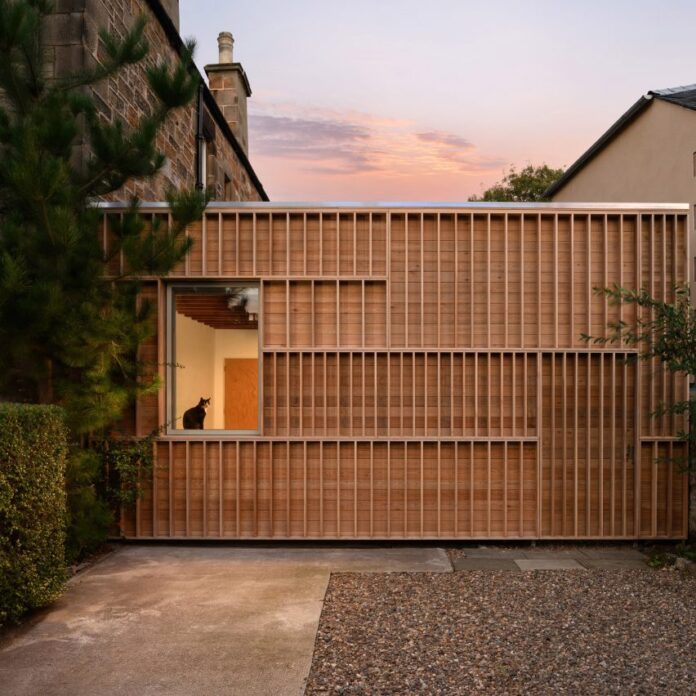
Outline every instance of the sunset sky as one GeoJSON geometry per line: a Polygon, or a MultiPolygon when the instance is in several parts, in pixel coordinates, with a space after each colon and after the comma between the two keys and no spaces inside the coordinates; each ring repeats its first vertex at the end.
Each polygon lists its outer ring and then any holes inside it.
{"type": "Polygon", "coordinates": [[[545,163],[567,167],[636,100],[648,90],[696,82],[696,3],[680,0],[528,1],[406,0],[181,0],[181,34],[198,39],[197,65],[217,62],[217,33],[230,30],[235,38],[235,60],[242,63],[254,92],[249,102],[250,159],[272,200],[390,201],[411,200],[461,201],[501,178],[509,166],[545,163]]]}

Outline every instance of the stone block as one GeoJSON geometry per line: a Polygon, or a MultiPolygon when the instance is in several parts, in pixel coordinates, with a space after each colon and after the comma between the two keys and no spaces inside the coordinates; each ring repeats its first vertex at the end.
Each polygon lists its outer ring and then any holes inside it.
{"type": "Polygon", "coordinates": [[[629,569],[649,570],[649,567],[644,560],[630,559],[593,559],[587,558],[580,561],[583,566],[588,569],[624,570],[629,569]]]}
{"type": "Polygon", "coordinates": [[[586,557],[584,551],[581,547],[575,546],[548,548],[541,546],[536,546],[538,547],[526,549],[524,554],[519,557],[524,558],[535,559],[558,558],[569,558],[578,560],[586,557]]]}
{"type": "Polygon", "coordinates": [[[55,63],[56,60],[55,55],[55,47],[47,47],[43,50],[42,67],[42,74],[44,78],[49,80],[56,77],[55,68],[56,68],[55,63]]]}
{"type": "Polygon", "coordinates": [[[630,546],[605,546],[601,547],[587,547],[583,549],[585,557],[593,559],[632,559],[644,561],[646,557],[640,551],[630,546]]]}
{"type": "Polygon", "coordinates": [[[508,548],[504,548],[493,546],[479,546],[477,547],[463,547],[462,550],[467,558],[490,558],[499,559],[506,558],[510,559],[521,558],[525,558],[525,549],[521,547],[508,548]]]}
{"type": "Polygon", "coordinates": [[[456,558],[453,563],[455,571],[495,570],[500,570],[517,572],[519,569],[514,560],[505,558],[464,558],[456,558]]]}
{"type": "Polygon", "coordinates": [[[44,33],[44,40],[47,45],[57,46],[76,45],[80,45],[82,40],[82,13],[66,13],[64,14],[54,14],[47,17],[45,21],[43,29],[44,33]]]}
{"type": "Polygon", "coordinates": [[[209,86],[210,90],[214,92],[217,90],[222,89],[223,85],[222,77],[220,73],[212,72],[208,75],[209,81],[209,86]]]}
{"type": "Polygon", "coordinates": [[[83,54],[82,47],[78,45],[72,45],[70,46],[55,46],[55,72],[56,76],[63,77],[74,73],[83,69],[83,54]]]}
{"type": "Polygon", "coordinates": [[[539,570],[586,570],[576,560],[565,558],[549,558],[547,559],[519,559],[514,561],[520,569],[524,571],[539,570]]]}
{"type": "Polygon", "coordinates": [[[234,93],[230,90],[219,89],[214,91],[214,96],[216,101],[220,107],[224,109],[225,107],[234,103],[234,93]]]}
{"type": "Polygon", "coordinates": [[[55,13],[68,13],[81,12],[85,10],[87,0],[54,0],[55,13]]]}

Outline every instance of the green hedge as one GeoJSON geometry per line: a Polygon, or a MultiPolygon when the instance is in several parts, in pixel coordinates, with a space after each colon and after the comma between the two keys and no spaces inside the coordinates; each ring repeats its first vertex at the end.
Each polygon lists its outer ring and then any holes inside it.
{"type": "Polygon", "coordinates": [[[0,408],[0,625],[18,620],[26,611],[43,606],[61,594],[65,579],[65,522],[66,518],[65,467],[67,448],[67,432],[62,411],[58,407],[1,403],[0,408]]]}

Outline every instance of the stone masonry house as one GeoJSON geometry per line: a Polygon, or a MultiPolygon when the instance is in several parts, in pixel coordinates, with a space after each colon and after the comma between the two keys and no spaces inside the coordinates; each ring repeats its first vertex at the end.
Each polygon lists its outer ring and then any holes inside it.
{"type": "MultiPolygon", "coordinates": [[[[220,63],[205,67],[211,83],[209,88],[201,74],[198,97],[192,104],[172,115],[159,136],[158,147],[167,157],[165,168],[154,180],[130,184],[116,196],[121,199],[135,195],[145,200],[163,200],[167,188],[209,187],[215,200],[266,201],[268,197],[248,158],[246,101],[252,92],[241,64],[233,62],[231,34],[225,32],[220,35],[220,63]]],[[[138,15],[145,15],[148,20],[146,35],[150,45],[149,64],[175,60],[184,44],[179,33],[179,0],[59,0],[46,28],[49,74],[56,76],[87,67],[100,59],[99,29],[104,29],[121,36],[138,15]]],[[[108,120],[118,117],[132,124],[154,105],[154,96],[149,92],[143,64],[128,68],[98,86],[95,90],[103,117],[108,120]]],[[[88,144],[84,143],[78,157],[86,157],[88,144]]]]}

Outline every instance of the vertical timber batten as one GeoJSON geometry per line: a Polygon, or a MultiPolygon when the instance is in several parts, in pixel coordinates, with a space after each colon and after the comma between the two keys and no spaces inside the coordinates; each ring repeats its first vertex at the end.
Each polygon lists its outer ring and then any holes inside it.
{"type": "MultiPolygon", "coordinates": [[[[663,458],[681,453],[679,417],[650,417],[658,403],[681,398],[689,384],[653,365],[630,364],[635,349],[582,343],[580,331],[603,337],[608,320],[632,320],[633,308],[613,308],[593,288],[614,283],[631,288],[644,287],[669,300],[673,283],[688,281],[688,211],[680,206],[480,206],[211,204],[200,225],[189,232],[198,247],[171,276],[175,283],[245,281],[258,283],[260,291],[260,433],[246,436],[208,430],[197,436],[166,433],[154,444],[157,467],[137,507],[122,511],[121,529],[130,538],[247,539],[613,539],[684,538],[687,530],[687,478],[663,458]]],[[[143,279],[144,294],[157,310],[156,336],[142,348],[165,379],[169,360],[167,280],[143,279]]],[[[142,435],[170,420],[166,391],[139,400],[133,421],[135,435],[142,435]]],[[[106,205],[101,240],[109,250],[109,216],[122,211],[106,205]]],[[[147,214],[169,215],[165,207],[144,205],[147,214]]]]}

